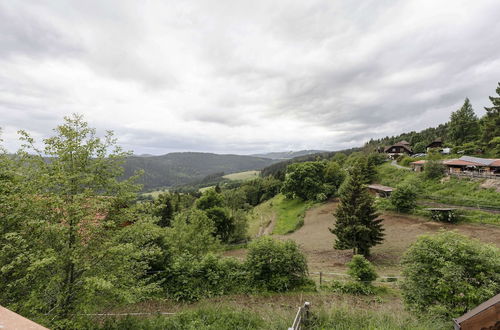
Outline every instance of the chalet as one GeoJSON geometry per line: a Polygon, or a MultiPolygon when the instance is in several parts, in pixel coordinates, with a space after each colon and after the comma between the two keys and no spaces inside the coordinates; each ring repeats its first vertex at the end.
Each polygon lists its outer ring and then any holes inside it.
{"type": "Polygon", "coordinates": [[[399,156],[399,155],[406,154],[410,155],[414,153],[413,152],[410,145],[407,141],[401,141],[393,145],[389,146],[384,149],[384,153],[388,154],[390,158],[395,158],[399,156]]]}
{"type": "Polygon", "coordinates": [[[429,149],[439,148],[440,150],[443,146],[443,142],[440,138],[433,141],[429,144],[426,146],[426,150],[429,151],[429,149]]]}
{"type": "Polygon", "coordinates": [[[456,319],[453,319],[454,323],[454,329],[457,330],[493,329],[500,329],[500,294],[497,295],[486,301],[463,315],[456,319]]]}

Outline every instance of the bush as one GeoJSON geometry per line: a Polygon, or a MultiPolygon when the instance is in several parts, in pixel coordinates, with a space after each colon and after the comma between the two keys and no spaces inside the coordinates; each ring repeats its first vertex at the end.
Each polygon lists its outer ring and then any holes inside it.
{"type": "Polygon", "coordinates": [[[436,179],[440,178],[444,175],[445,169],[442,163],[437,160],[430,160],[425,164],[424,169],[424,174],[427,179],[436,179]]]}
{"type": "Polygon", "coordinates": [[[455,210],[451,210],[446,212],[436,211],[430,211],[430,218],[435,221],[441,222],[456,223],[461,219],[460,214],[455,210]]]}
{"type": "Polygon", "coordinates": [[[370,262],[361,255],[354,255],[351,260],[347,265],[349,269],[347,273],[350,275],[353,280],[364,283],[369,284],[377,278],[377,275],[373,266],[370,262]]]}
{"type": "Polygon", "coordinates": [[[282,242],[268,237],[263,237],[254,241],[250,244],[246,261],[246,267],[249,279],[249,285],[256,288],[272,291],[280,292],[290,290],[308,284],[306,258],[295,242],[290,240],[282,242]]]}
{"type": "Polygon", "coordinates": [[[195,301],[204,298],[245,291],[246,275],[243,264],[237,260],[232,258],[222,258],[209,254],[200,259],[188,254],[176,256],[174,263],[166,270],[166,275],[164,279],[164,287],[167,297],[177,300],[184,301],[195,301]]]}
{"type": "Polygon", "coordinates": [[[417,195],[415,187],[410,185],[404,184],[405,185],[400,185],[396,187],[396,188],[392,193],[390,197],[391,202],[397,211],[406,213],[412,211],[416,206],[416,201],[417,195]]]}
{"type": "Polygon", "coordinates": [[[500,292],[500,250],[494,246],[485,244],[454,232],[443,232],[434,236],[426,235],[420,236],[416,242],[412,244],[403,257],[402,262],[404,279],[402,285],[402,291],[405,304],[412,311],[416,313],[428,312],[447,317],[455,317],[460,315],[500,292]]]}

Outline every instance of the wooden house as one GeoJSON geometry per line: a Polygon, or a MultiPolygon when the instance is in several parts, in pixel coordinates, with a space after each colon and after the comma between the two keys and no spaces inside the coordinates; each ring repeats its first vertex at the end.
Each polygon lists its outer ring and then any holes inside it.
{"type": "Polygon", "coordinates": [[[440,138],[433,141],[429,144],[426,146],[426,150],[429,151],[429,149],[439,148],[440,150],[443,146],[443,142],[440,138]]]}
{"type": "MultiPolygon", "coordinates": [[[[445,167],[448,174],[470,174],[487,176],[496,177],[500,177],[500,159],[490,159],[467,156],[463,156],[458,159],[451,159],[442,161],[442,163],[445,167]]],[[[420,160],[410,163],[410,165],[414,171],[418,172],[422,171],[427,161],[425,160],[420,160]]]]}
{"type": "Polygon", "coordinates": [[[400,155],[405,154],[409,155],[413,154],[413,152],[410,145],[407,141],[401,141],[397,143],[387,147],[384,149],[384,153],[388,154],[390,158],[395,158],[399,156],[400,155]]]}
{"type": "Polygon", "coordinates": [[[468,330],[491,329],[500,329],[500,294],[497,295],[486,301],[458,318],[453,320],[454,322],[454,330],[468,330]]]}

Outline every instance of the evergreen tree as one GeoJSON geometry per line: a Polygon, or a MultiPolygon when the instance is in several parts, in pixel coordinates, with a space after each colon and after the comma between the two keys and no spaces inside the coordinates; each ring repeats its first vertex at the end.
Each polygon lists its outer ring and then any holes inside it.
{"type": "Polygon", "coordinates": [[[340,204],[335,212],[336,222],[330,232],[336,235],[336,239],[334,244],[334,248],[339,249],[353,249],[353,254],[361,254],[365,256],[369,256],[371,247],[382,242],[384,234],[383,235],[382,219],[378,219],[378,215],[373,204],[373,199],[369,194],[363,184],[364,178],[362,174],[362,170],[360,166],[356,166],[350,169],[349,176],[341,188],[340,195],[340,204]]]}
{"type": "Polygon", "coordinates": [[[482,139],[485,144],[490,144],[492,140],[496,137],[500,137],[500,82],[499,82],[497,87],[496,92],[499,96],[497,97],[489,97],[489,98],[493,105],[492,107],[486,107],[485,109],[487,112],[485,116],[481,119],[482,125],[482,139]]]}
{"type": "Polygon", "coordinates": [[[474,141],[478,138],[480,129],[479,124],[478,118],[476,116],[468,98],[466,98],[462,107],[458,110],[452,113],[450,118],[449,127],[449,131],[448,133],[452,143],[456,145],[461,145],[465,143],[474,141]]]}

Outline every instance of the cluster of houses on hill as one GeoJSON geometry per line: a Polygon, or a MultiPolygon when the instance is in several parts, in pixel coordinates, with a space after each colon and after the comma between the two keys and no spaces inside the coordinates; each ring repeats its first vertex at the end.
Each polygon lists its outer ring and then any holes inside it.
{"type": "MultiPolygon", "coordinates": [[[[445,167],[448,174],[453,175],[463,175],[480,176],[500,178],[500,159],[490,159],[467,156],[463,156],[457,159],[450,159],[441,161],[445,167]]],[[[419,156],[414,154],[410,144],[406,141],[401,141],[385,148],[384,148],[383,152],[387,154],[392,160],[402,155],[419,156]]],[[[426,150],[437,149],[443,154],[450,154],[450,148],[443,148],[443,141],[438,139],[427,145],[426,150]]],[[[417,172],[422,171],[427,161],[425,160],[419,160],[414,162],[410,163],[411,167],[417,172]]]]}

